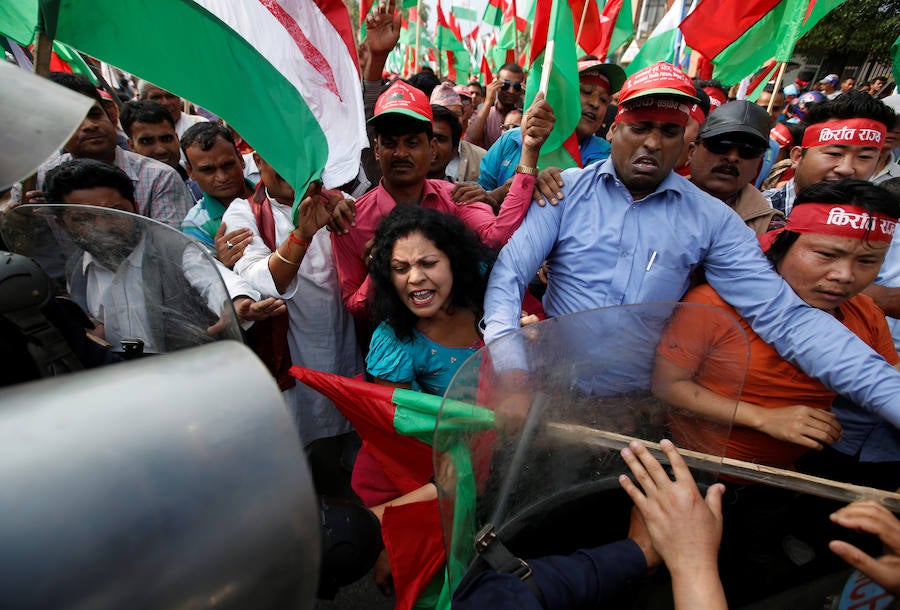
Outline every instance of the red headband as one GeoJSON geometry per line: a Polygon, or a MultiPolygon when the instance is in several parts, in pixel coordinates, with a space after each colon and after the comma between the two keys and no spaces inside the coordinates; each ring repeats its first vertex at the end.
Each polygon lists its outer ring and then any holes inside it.
{"type": "Polygon", "coordinates": [[[614,122],[622,122],[633,123],[648,122],[671,123],[684,127],[687,123],[691,110],[691,104],[671,98],[664,98],[649,96],[635,99],[619,106],[617,115],[614,122]]]}
{"type": "Polygon", "coordinates": [[[604,88],[608,92],[612,91],[609,79],[604,75],[595,71],[586,71],[581,73],[580,80],[589,83],[593,83],[604,88]]]}
{"type": "Polygon", "coordinates": [[[857,118],[844,120],[813,124],[806,128],[802,142],[802,147],[807,148],[831,145],[843,145],[873,147],[881,149],[885,138],[886,130],[885,125],[877,121],[867,119],[857,118]]]}
{"type": "Polygon", "coordinates": [[[694,119],[698,124],[703,125],[706,119],[706,116],[703,111],[699,104],[693,104],[690,110],[690,117],[694,119]]]}
{"type": "Polygon", "coordinates": [[[775,140],[781,148],[791,145],[793,141],[793,137],[787,126],[783,123],[777,123],[770,131],[770,139],[775,140]]]}
{"type": "Polygon", "coordinates": [[[791,231],[803,234],[819,234],[853,238],[869,241],[891,242],[897,224],[896,220],[884,214],[867,212],[862,208],[851,205],[839,205],[823,203],[806,203],[794,206],[784,228],[768,232],[759,238],[765,252],[769,249],[777,236],[783,231],[791,231]]]}

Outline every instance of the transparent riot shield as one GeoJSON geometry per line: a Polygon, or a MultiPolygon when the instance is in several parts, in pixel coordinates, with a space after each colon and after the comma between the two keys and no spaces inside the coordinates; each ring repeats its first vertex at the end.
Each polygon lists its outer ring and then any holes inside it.
{"type": "Polygon", "coordinates": [[[624,538],[628,529],[630,502],[616,480],[629,470],[618,452],[633,438],[651,445],[667,437],[683,450],[700,486],[711,484],[718,474],[746,372],[748,355],[747,337],[735,319],[721,310],[708,306],[685,304],[648,304],[602,309],[550,319],[502,337],[471,357],[460,369],[446,395],[435,434],[435,466],[451,583],[455,588],[474,564],[476,537],[489,528],[519,558],[568,553],[624,538]],[[695,381],[724,397],[727,407],[711,414],[672,405],[667,398],[677,396],[677,383],[684,379],[695,381]],[[486,408],[468,424],[448,408],[458,400],[486,408]]]}
{"type": "Polygon", "coordinates": [[[114,209],[82,205],[60,204],[19,205],[3,217],[0,231],[9,250],[33,258],[50,277],[55,296],[68,296],[87,313],[96,326],[94,332],[117,352],[150,354],[171,352],[220,340],[242,340],[237,318],[228,292],[214,260],[201,245],[177,230],[145,217],[114,209]]]}

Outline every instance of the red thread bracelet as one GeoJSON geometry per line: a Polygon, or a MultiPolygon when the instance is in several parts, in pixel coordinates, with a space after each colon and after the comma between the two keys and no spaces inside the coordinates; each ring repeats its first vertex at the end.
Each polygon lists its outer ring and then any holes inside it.
{"type": "Polygon", "coordinates": [[[297,238],[292,231],[289,235],[289,240],[294,243],[308,249],[311,245],[311,241],[307,241],[297,238]]]}

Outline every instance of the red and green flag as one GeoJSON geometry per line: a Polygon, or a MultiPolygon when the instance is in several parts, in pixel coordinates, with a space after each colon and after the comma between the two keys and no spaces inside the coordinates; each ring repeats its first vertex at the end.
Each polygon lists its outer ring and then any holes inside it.
{"type": "Polygon", "coordinates": [[[255,2],[232,2],[228,0],[155,0],[152,4],[135,0],[38,0],[46,33],[51,37],[145,79],[205,107],[228,122],[296,189],[295,218],[300,200],[310,182],[321,178],[327,187],[336,187],[351,181],[358,175],[360,150],[367,145],[354,31],[346,8],[341,0],[259,0],[255,2]],[[134,38],[135,15],[140,15],[141,40],[137,45],[134,38]],[[185,69],[185,57],[190,57],[190,69],[185,69]]]}
{"type": "Polygon", "coordinates": [[[616,50],[634,37],[634,20],[632,0],[608,0],[603,9],[600,19],[599,30],[599,43],[591,52],[605,62],[608,55],[616,50]]]}
{"type": "MultiPolygon", "coordinates": [[[[39,11],[38,0],[5,0],[0,7],[0,33],[33,52],[33,46],[39,11]]],[[[96,86],[98,79],[78,52],[62,42],[54,40],[52,46],[50,65],[51,71],[58,71],[81,74],[87,76],[96,86]]]]}
{"type": "Polygon", "coordinates": [[[498,69],[503,63],[517,63],[517,43],[527,29],[528,21],[518,16],[515,0],[509,0],[505,5],[499,37],[496,44],[491,48],[490,53],[495,65],[498,69]]]}
{"type": "Polygon", "coordinates": [[[505,10],[504,0],[488,0],[482,19],[482,21],[485,25],[490,26],[499,27],[503,22],[504,8],[505,10]]]}
{"type": "Polygon", "coordinates": [[[554,41],[554,46],[546,100],[554,109],[556,124],[543,146],[539,163],[541,167],[554,166],[563,168],[578,167],[582,165],[579,145],[574,131],[581,117],[580,89],[575,40],[575,23],[571,4],[559,0],[536,0],[534,23],[532,27],[530,69],[526,88],[525,107],[529,107],[537,94],[543,73],[548,41],[554,41]]]}
{"type": "Polygon", "coordinates": [[[688,46],[700,53],[715,64],[713,76],[723,82],[735,83],[752,74],[770,58],[783,63],[791,58],[796,42],[832,10],[842,4],[844,0],[745,0],[741,2],[730,0],[703,0],[683,22],[680,27],[688,46]]]}
{"type": "MultiPolygon", "coordinates": [[[[494,425],[494,413],[482,407],[415,391],[394,388],[295,366],[289,370],[295,378],[328,397],[353,425],[370,453],[382,466],[386,474],[401,493],[407,493],[424,485],[433,476],[432,448],[439,412],[441,416],[440,436],[451,438],[459,431],[490,430],[494,425]]],[[[396,609],[409,610],[431,581],[444,567],[446,558],[438,502],[434,500],[386,508],[382,522],[382,534],[389,557],[397,596],[396,609]]],[[[450,610],[450,585],[446,582],[434,601],[435,608],[450,610]]],[[[474,504],[470,476],[461,476],[467,490],[460,498],[460,503],[474,504]]]]}

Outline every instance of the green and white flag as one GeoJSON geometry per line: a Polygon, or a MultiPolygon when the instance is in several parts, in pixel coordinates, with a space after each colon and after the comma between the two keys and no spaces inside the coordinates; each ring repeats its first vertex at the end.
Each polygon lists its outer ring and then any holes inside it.
{"type": "Polygon", "coordinates": [[[128,0],[38,0],[46,31],[50,36],[205,107],[230,123],[295,189],[297,204],[311,181],[321,178],[327,187],[336,187],[351,181],[358,175],[360,150],[367,145],[358,61],[349,14],[341,0],[156,0],[150,3],[128,0]]]}
{"type": "Polygon", "coordinates": [[[630,64],[626,68],[626,72],[629,76],[642,69],[661,61],[674,63],[676,59],[676,45],[679,34],[678,27],[683,18],[684,0],[676,0],[668,11],[654,29],[630,64]]]}

